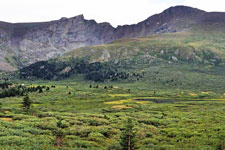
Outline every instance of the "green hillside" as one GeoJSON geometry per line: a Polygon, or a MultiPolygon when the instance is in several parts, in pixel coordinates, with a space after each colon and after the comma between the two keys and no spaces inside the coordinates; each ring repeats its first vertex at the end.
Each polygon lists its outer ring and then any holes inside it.
{"type": "Polygon", "coordinates": [[[178,61],[190,61],[194,60],[194,62],[199,63],[205,63],[210,62],[210,59],[213,59],[213,53],[219,61],[221,58],[224,62],[225,56],[225,32],[219,31],[218,32],[214,31],[204,31],[206,30],[200,31],[198,30],[190,32],[171,33],[156,35],[149,37],[143,38],[129,39],[125,39],[119,40],[109,44],[104,45],[87,47],[74,50],[73,52],[69,53],[62,57],[64,59],[72,56],[79,57],[83,57],[90,56],[92,61],[105,61],[101,57],[104,53],[108,52],[110,56],[109,60],[129,58],[136,55],[149,55],[154,57],[163,58],[167,58],[171,60],[172,56],[178,57],[178,61]]]}
{"type": "Polygon", "coordinates": [[[198,31],[157,35],[146,38],[128,39],[123,39],[104,45],[94,46],[77,49],[58,58],[45,62],[38,62],[19,71],[19,75],[24,79],[32,78],[35,79],[42,79],[59,80],[69,78],[75,78],[79,75],[83,76],[83,80],[101,82],[117,82],[138,84],[142,87],[148,89],[168,89],[173,88],[177,89],[200,90],[212,91],[224,93],[225,77],[225,52],[224,48],[225,38],[223,33],[212,32],[202,32],[198,31]]]}
{"type": "Polygon", "coordinates": [[[225,99],[225,35],[222,29],[215,25],[218,30],[214,31],[212,26],[193,29],[187,32],[155,35],[150,37],[130,39],[122,39],[108,44],[81,48],[51,60],[38,62],[19,70],[15,73],[2,73],[0,84],[0,149],[21,149],[28,150],[32,149],[67,150],[122,150],[128,135],[129,127],[134,127],[132,134],[136,138],[132,140],[138,150],[223,150],[225,143],[225,113],[224,109],[225,99]],[[132,120],[132,124],[127,124],[128,120],[132,120]]]}

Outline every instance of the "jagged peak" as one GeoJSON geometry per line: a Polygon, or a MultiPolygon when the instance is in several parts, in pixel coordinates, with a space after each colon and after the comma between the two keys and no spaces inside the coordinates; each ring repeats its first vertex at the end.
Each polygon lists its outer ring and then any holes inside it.
{"type": "Polygon", "coordinates": [[[85,20],[84,16],[85,15],[81,14],[79,15],[78,15],[74,17],[71,18],[74,19],[85,20]]]}

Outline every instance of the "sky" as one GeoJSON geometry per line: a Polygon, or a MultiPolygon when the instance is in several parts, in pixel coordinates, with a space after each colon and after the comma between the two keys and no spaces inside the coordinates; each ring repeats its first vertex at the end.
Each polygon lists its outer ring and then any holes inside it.
{"type": "Polygon", "coordinates": [[[137,23],[146,19],[152,15],[159,13],[168,8],[172,6],[181,5],[189,6],[201,9],[207,11],[221,11],[225,12],[225,0],[1,0],[0,19],[2,21],[15,23],[16,22],[39,22],[44,21],[57,20],[63,17],[73,17],[82,14],[84,15],[85,19],[94,19],[98,22],[109,22],[115,27],[119,25],[132,24],[137,23]]]}

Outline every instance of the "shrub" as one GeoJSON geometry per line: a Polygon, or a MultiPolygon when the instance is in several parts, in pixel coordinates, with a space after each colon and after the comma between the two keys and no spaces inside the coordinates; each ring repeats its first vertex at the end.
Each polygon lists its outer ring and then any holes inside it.
{"type": "Polygon", "coordinates": [[[100,142],[104,142],[103,139],[105,138],[104,135],[100,134],[102,133],[95,132],[91,132],[88,136],[88,139],[92,141],[100,142]]]}

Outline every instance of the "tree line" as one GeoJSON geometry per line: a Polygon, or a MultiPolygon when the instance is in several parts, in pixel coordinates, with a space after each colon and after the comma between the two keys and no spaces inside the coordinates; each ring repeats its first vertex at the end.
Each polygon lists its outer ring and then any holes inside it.
{"type": "Polygon", "coordinates": [[[33,64],[20,70],[19,73],[19,77],[22,79],[30,79],[37,78],[35,79],[54,80],[59,80],[67,78],[72,76],[73,75],[83,74],[84,75],[86,80],[89,80],[97,82],[113,81],[124,80],[128,79],[131,76],[136,77],[138,78],[144,76],[140,74],[130,73],[126,71],[122,71],[122,69],[117,69],[119,68],[115,63],[109,62],[102,63],[100,62],[89,63],[88,60],[84,59],[76,59],[74,58],[69,61],[65,62],[53,60],[49,61],[41,61],[33,64]]]}
{"type": "Polygon", "coordinates": [[[5,83],[0,83],[0,88],[5,89],[9,88],[10,85],[12,85],[12,83],[4,82],[5,83]]]}
{"type": "Polygon", "coordinates": [[[37,92],[42,93],[44,90],[49,91],[50,89],[50,87],[43,86],[39,86],[35,87],[35,86],[28,87],[20,85],[15,86],[10,88],[6,88],[0,92],[0,98],[10,97],[19,96],[23,96],[27,94],[28,93],[37,92]]]}

